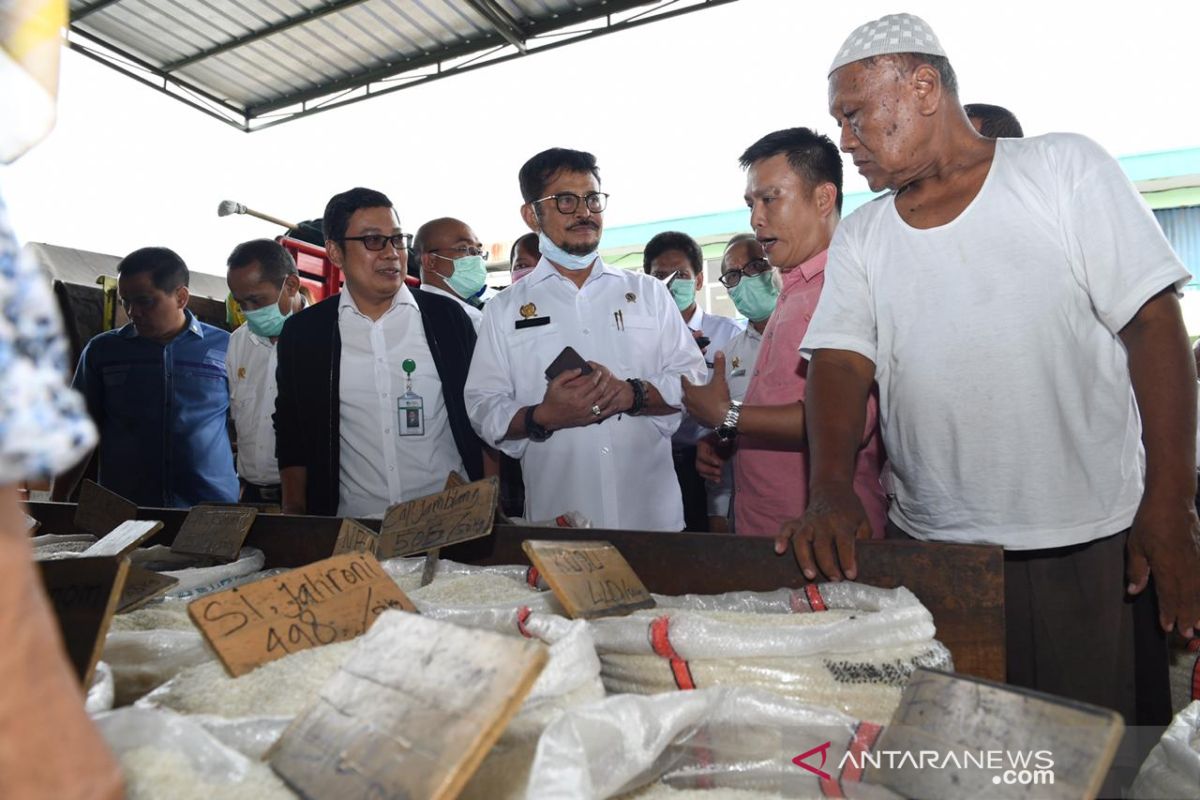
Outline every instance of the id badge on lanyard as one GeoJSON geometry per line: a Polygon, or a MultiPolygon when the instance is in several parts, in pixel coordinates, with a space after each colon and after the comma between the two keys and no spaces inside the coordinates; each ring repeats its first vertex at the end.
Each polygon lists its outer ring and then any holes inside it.
{"type": "Polygon", "coordinates": [[[402,368],[406,375],[406,393],[398,399],[398,431],[400,436],[420,436],[424,434],[424,409],[423,398],[413,392],[412,385],[412,375],[416,367],[415,362],[411,359],[405,359],[402,363],[402,368]]]}

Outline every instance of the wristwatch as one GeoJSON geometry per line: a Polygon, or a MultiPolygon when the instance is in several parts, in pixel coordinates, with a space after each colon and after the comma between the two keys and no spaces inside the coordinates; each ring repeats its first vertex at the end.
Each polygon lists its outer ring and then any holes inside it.
{"type": "Polygon", "coordinates": [[[539,406],[535,405],[527,407],[524,418],[527,438],[532,441],[537,442],[541,442],[547,440],[554,432],[537,423],[534,419],[534,415],[535,409],[539,406]]]}
{"type": "Polygon", "coordinates": [[[735,400],[731,400],[729,409],[728,409],[722,422],[715,430],[718,437],[722,442],[728,442],[734,439],[737,434],[737,427],[739,419],[742,402],[735,400]]]}

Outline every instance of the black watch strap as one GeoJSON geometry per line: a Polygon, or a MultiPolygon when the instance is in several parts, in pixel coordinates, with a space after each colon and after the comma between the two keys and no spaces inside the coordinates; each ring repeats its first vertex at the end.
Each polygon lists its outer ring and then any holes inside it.
{"type": "Polygon", "coordinates": [[[531,406],[527,407],[524,418],[527,438],[532,441],[539,442],[547,440],[552,435],[552,431],[537,423],[534,419],[534,413],[538,405],[536,404],[531,406]]]}
{"type": "Polygon", "coordinates": [[[632,386],[634,396],[633,403],[627,413],[633,416],[641,414],[645,410],[646,404],[646,394],[645,385],[643,381],[637,378],[630,378],[626,381],[632,386]]]}

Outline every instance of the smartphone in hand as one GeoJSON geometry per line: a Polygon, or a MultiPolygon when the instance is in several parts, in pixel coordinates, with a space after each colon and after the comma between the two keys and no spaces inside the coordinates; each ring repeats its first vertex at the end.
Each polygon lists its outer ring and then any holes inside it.
{"type": "Polygon", "coordinates": [[[552,380],[565,371],[571,369],[580,369],[583,375],[592,373],[592,367],[571,347],[567,345],[546,369],[545,373],[548,380],[552,380]]]}

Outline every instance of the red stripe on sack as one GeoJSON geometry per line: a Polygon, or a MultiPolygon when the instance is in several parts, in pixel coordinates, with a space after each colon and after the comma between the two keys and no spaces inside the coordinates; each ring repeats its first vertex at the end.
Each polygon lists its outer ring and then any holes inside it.
{"type": "Polygon", "coordinates": [[[1187,651],[1192,652],[1200,651],[1200,637],[1194,638],[1187,643],[1186,648],[1187,651]]]}
{"type": "Polygon", "coordinates": [[[841,772],[840,781],[860,782],[864,772],[864,761],[863,756],[873,748],[883,729],[881,725],[865,721],[861,721],[856,728],[854,736],[850,744],[849,750],[851,758],[848,760],[846,768],[841,772]]]}
{"type": "Polygon", "coordinates": [[[820,788],[822,792],[822,796],[832,798],[844,798],[845,796],[842,791],[840,784],[836,779],[830,779],[820,778],[819,781],[820,788]]]}
{"type": "Polygon", "coordinates": [[[806,596],[813,611],[826,611],[826,605],[820,592],[819,587],[815,584],[810,584],[805,587],[806,596]]]}
{"type": "Polygon", "coordinates": [[[1191,700],[1200,700],[1200,654],[1198,654],[1196,659],[1193,664],[1192,671],[1191,694],[1191,700]]]}
{"type": "Polygon", "coordinates": [[[677,687],[682,690],[691,690],[696,688],[687,661],[679,657],[669,640],[669,631],[670,617],[664,615],[654,620],[650,626],[650,637],[652,648],[656,655],[668,659],[677,687]]]}
{"type": "Polygon", "coordinates": [[[536,566],[532,566],[527,569],[526,576],[526,582],[530,587],[537,588],[537,584],[540,574],[536,566]]]}
{"type": "Polygon", "coordinates": [[[559,516],[555,518],[555,525],[558,527],[571,528],[573,526],[569,518],[564,514],[559,516]]]}
{"type": "Polygon", "coordinates": [[[531,609],[527,606],[523,606],[519,608],[517,615],[517,625],[519,633],[526,638],[533,638],[532,634],[526,629],[526,623],[531,615],[531,609]]]}

